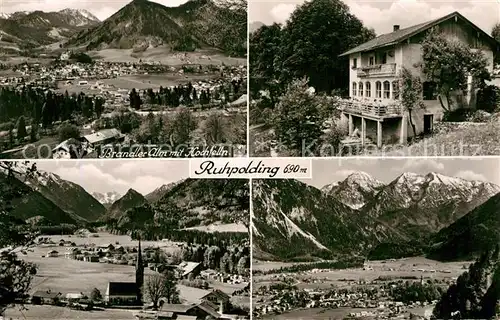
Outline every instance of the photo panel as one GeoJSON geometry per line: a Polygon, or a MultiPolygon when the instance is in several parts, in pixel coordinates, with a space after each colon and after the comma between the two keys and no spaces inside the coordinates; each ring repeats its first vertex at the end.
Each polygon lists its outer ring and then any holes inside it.
{"type": "Polygon", "coordinates": [[[391,0],[387,1],[312,0],[250,0],[249,5],[249,64],[250,68],[249,141],[250,156],[259,157],[342,157],[366,155],[371,156],[461,156],[500,155],[499,116],[500,54],[500,3],[496,1],[391,0]]]}
{"type": "Polygon", "coordinates": [[[181,0],[177,1],[157,0],[115,0],[105,4],[95,1],[66,2],[58,1],[45,4],[32,0],[22,2],[4,1],[0,18],[7,29],[3,33],[0,46],[0,159],[138,158],[232,157],[246,155],[247,115],[247,0],[181,0]],[[219,148],[225,150],[223,155],[218,152],[219,148]]]}
{"type": "Polygon", "coordinates": [[[248,179],[189,179],[188,162],[183,160],[94,160],[68,161],[40,160],[36,162],[0,162],[0,318],[8,319],[250,319],[250,241],[249,226],[250,186],[248,179]]]}
{"type": "Polygon", "coordinates": [[[454,159],[448,158],[421,159],[313,159],[313,179],[302,180],[290,179],[252,180],[252,249],[253,319],[494,319],[499,316],[500,234],[500,160],[496,158],[454,159]]]}

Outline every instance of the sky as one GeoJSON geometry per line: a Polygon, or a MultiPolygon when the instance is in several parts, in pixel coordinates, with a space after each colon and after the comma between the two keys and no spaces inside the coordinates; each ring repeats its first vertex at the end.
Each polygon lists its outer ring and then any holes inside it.
{"type": "MultiPolygon", "coordinates": [[[[53,11],[57,11],[68,8],[75,9],[86,9],[102,21],[109,17],[131,1],[129,0],[0,0],[0,12],[9,13],[20,11],[32,11],[39,10],[48,12],[53,11]]],[[[176,7],[188,1],[186,0],[155,0],[153,1],[169,7],[176,7]]]]}
{"type": "Polygon", "coordinates": [[[54,173],[65,179],[80,185],[89,193],[96,192],[102,193],[115,191],[123,195],[131,188],[144,195],[146,195],[162,185],[178,181],[189,177],[189,165],[188,161],[169,160],[145,160],[141,161],[129,160],[97,160],[60,161],[55,160],[41,161],[36,162],[37,169],[54,173]]]}
{"type": "Polygon", "coordinates": [[[388,183],[403,173],[410,172],[424,175],[433,172],[439,173],[448,176],[462,178],[468,180],[477,180],[494,183],[500,185],[500,159],[488,158],[466,158],[456,159],[442,158],[436,159],[430,158],[392,159],[360,159],[314,159],[312,163],[312,179],[302,180],[303,182],[319,188],[321,188],[328,184],[344,180],[347,176],[356,171],[362,171],[383,182],[388,183]]]}
{"type": "MultiPolygon", "coordinates": [[[[343,0],[349,7],[351,12],[363,22],[365,26],[375,29],[377,35],[392,32],[393,26],[399,24],[401,28],[407,27],[444,16],[452,12],[457,11],[490,35],[493,26],[500,21],[500,0],[494,0],[422,0],[343,0]]],[[[259,21],[265,24],[271,24],[275,22],[282,23],[286,21],[297,6],[305,2],[304,0],[249,0],[249,22],[259,21]]]]}

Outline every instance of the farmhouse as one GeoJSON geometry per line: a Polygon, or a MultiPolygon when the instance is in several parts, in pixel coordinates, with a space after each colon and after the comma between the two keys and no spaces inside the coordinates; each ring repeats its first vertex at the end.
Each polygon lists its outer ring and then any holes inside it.
{"type": "Polygon", "coordinates": [[[59,252],[55,250],[52,250],[48,252],[46,256],[49,257],[57,257],[59,256],[59,252]]]}
{"type": "Polygon", "coordinates": [[[230,304],[230,297],[226,294],[220,290],[216,289],[201,298],[202,303],[206,303],[213,306],[218,306],[219,311],[221,314],[227,310],[230,304]]]}
{"type": "Polygon", "coordinates": [[[222,313],[216,311],[216,307],[208,303],[203,302],[199,304],[183,305],[185,304],[163,304],[160,310],[157,314],[157,319],[182,319],[186,320],[205,319],[211,318],[212,319],[230,319],[225,317],[222,313]]]}
{"type": "Polygon", "coordinates": [[[109,282],[105,295],[104,299],[108,304],[115,305],[133,305],[138,304],[138,293],[139,289],[135,282],[109,282]]]}
{"type": "Polygon", "coordinates": [[[119,130],[115,129],[106,129],[84,136],[83,138],[84,142],[86,142],[93,146],[105,145],[105,144],[122,142],[125,140],[125,136],[119,130]]]}
{"type": "Polygon", "coordinates": [[[192,262],[182,262],[178,267],[179,272],[182,279],[185,279],[189,277],[195,277],[200,274],[201,269],[201,265],[200,263],[192,262]]]}
{"type": "MultiPolygon", "coordinates": [[[[423,83],[423,97],[425,109],[412,111],[412,118],[417,135],[432,132],[434,119],[442,116],[442,111],[434,83],[426,81],[419,65],[422,60],[421,44],[428,31],[437,30],[448,38],[457,40],[467,45],[474,50],[481,50],[489,62],[489,72],[493,71],[493,56],[500,46],[498,42],[456,11],[441,18],[417,25],[402,29],[398,25],[394,25],[392,33],[382,35],[358,46],[340,55],[349,57],[349,100],[343,101],[342,110],[343,120],[348,122],[350,136],[360,134],[361,144],[365,144],[368,138],[380,147],[386,143],[399,143],[404,144],[408,137],[413,137],[413,130],[409,130],[409,113],[402,108],[399,91],[399,74],[403,67],[407,69],[414,75],[421,78],[423,83]]],[[[474,95],[475,91],[472,85],[472,79],[469,79],[469,85],[467,97],[455,94],[452,98],[456,105],[462,107],[475,107],[474,95]]]]}
{"type": "Polygon", "coordinates": [[[32,296],[31,300],[32,304],[52,304],[54,305],[58,303],[60,298],[62,294],[59,292],[53,292],[50,290],[46,290],[48,291],[36,291],[32,296]]]}

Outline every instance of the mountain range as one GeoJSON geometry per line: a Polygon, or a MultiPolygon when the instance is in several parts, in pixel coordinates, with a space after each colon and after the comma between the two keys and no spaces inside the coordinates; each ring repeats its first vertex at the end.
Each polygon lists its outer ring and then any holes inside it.
{"type": "Polygon", "coordinates": [[[167,7],[157,3],[145,0],[133,0],[102,22],[86,10],[66,9],[55,12],[32,11],[0,15],[0,31],[2,35],[0,47],[15,50],[26,48],[35,48],[55,43],[70,49],[98,50],[111,48],[118,49],[132,49],[136,52],[164,45],[167,50],[182,51],[192,51],[200,48],[217,49],[231,55],[242,55],[246,50],[246,2],[242,0],[234,0],[231,6],[210,0],[191,0],[177,7],[167,7]]]}
{"type": "Polygon", "coordinates": [[[37,170],[35,174],[27,174],[30,167],[19,162],[13,169],[14,174],[8,178],[7,171],[0,166],[0,208],[8,208],[10,220],[42,226],[55,226],[63,224],[81,227],[91,224],[105,225],[117,232],[128,233],[135,229],[160,228],[169,225],[175,230],[188,227],[206,226],[215,223],[243,223],[248,225],[249,197],[249,185],[247,180],[199,180],[187,179],[157,188],[146,197],[131,188],[121,197],[115,192],[109,192],[103,195],[98,193],[90,194],[78,184],[65,180],[53,173],[37,170]]]}
{"type": "MultiPolygon", "coordinates": [[[[389,183],[378,181],[366,173],[355,172],[342,181],[325,186],[321,190],[296,180],[255,180],[253,186],[253,220],[254,243],[258,252],[266,259],[294,259],[314,256],[351,255],[369,255],[375,252],[379,255],[394,254],[405,247],[419,253],[418,249],[428,252],[428,246],[432,246],[436,257],[444,259],[457,259],[458,253],[452,257],[441,256],[439,248],[454,245],[461,237],[450,237],[470,229],[469,223],[477,224],[478,228],[492,215],[491,219],[498,219],[493,213],[496,202],[490,203],[500,191],[500,187],[492,183],[449,177],[436,173],[421,175],[405,172],[389,183]],[[477,219],[471,218],[476,211],[484,213],[477,219]]],[[[492,228],[488,234],[474,232],[474,236],[484,235],[489,238],[482,243],[494,241],[491,235],[500,231],[494,224],[488,223],[492,228]]],[[[474,255],[473,251],[464,249],[460,255],[474,255]]]]}
{"type": "Polygon", "coordinates": [[[83,29],[100,23],[99,19],[86,10],[68,9],[52,12],[45,12],[40,10],[29,12],[27,11],[17,12],[10,14],[2,14],[0,17],[0,30],[1,36],[0,43],[0,47],[14,50],[20,50],[24,48],[33,48],[58,42],[67,39],[83,29]]]}

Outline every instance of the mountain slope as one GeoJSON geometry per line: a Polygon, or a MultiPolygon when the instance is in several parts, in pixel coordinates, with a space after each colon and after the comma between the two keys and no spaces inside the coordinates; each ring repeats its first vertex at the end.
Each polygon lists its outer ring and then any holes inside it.
{"type": "Polygon", "coordinates": [[[331,251],[337,254],[354,254],[363,252],[369,248],[371,242],[375,241],[374,232],[364,227],[375,224],[365,221],[372,219],[368,217],[363,217],[356,211],[332,197],[327,195],[318,189],[295,180],[277,180],[254,180],[253,187],[253,226],[254,244],[258,250],[272,254],[278,258],[289,259],[296,257],[310,255],[323,255],[327,251],[331,251]]]}
{"type": "MultiPolygon", "coordinates": [[[[144,50],[150,46],[166,45],[178,51],[189,51],[206,46],[226,50],[228,46],[237,44],[243,47],[246,42],[246,25],[238,25],[238,20],[231,15],[236,11],[220,7],[210,0],[191,0],[178,7],[166,7],[160,4],[144,0],[134,0],[125,6],[98,26],[81,32],[67,42],[67,46],[86,46],[87,50],[112,48],[144,50]],[[222,31],[227,29],[237,33],[238,39],[232,39],[231,43],[227,43],[229,36],[222,31]],[[215,24],[220,22],[224,21],[224,28],[215,28],[215,24]]],[[[246,17],[246,12],[237,11],[236,17],[246,17]]]]}
{"type": "Polygon", "coordinates": [[[53,224],[62,224],[60,223],[76,224],[75,220],[51,201],[46,198],[40,193],[34,190],[15,177],[9,178],[3,173],[0,172],[0,189],[1,193],[0,202],[0,207],[7,206],[11,208],[9,211],[10,216],[18,219],[27,220],[36,217],[42,217],[48,220],[53,224]]]}
{"type": "Polygon", "coordinates": [[[108,210],[106,216],[103,218],[106,220],[112,219],[119,220],[124,213],[128,210],[142,205],[147,202],[143,195],[132,189],[129,189],[126,194],[117,200],[112,204],[108,210]]]}
{"type": "Polygon", "coordinates": [[[430,257],[439,260],[464,260],[476,257],[481,253],[497,244],[500,244],[500,193],[492,197],[487,201],[446,228],[440,230],[433,239],[435,243],[431,250],[430,257]]]}
{"type": "Polygon", "coordinates": [[[37,176],[26,181],[27,186],[28,185],[58,206],[60,208],[72,216],[76,221],[87,222],[96,221],[104,215],[106,211],[105,207],[100,203],[78,184],[62,179],[58,175],[51,173],[39,170],[37,176]]]}
{"type": "Polygon", "coordinates": [[[163,185],[145,196],[145,198],[149,201],[147,202],[153,203],[157,201],[170,191],[171,189],[180,183],[181,183],[185,180],[181,180],[181,181],[171,183],[163,185]]]}
{"type": "Polygon", "coordinates": [[[382,188],[370,204],[362,209],[370,216],[376,218],[379,222],[399,231],[404,240],[418,239],[423,235],[436,232],[452,223],[500,191],[500,187],[490,183],[479,181],[468,181],[463,179],[444,176],[436,173],[430,173],[424,176],[411,173],[404,173],[382,188]]]}

